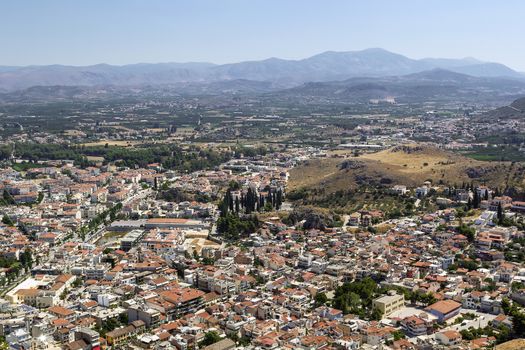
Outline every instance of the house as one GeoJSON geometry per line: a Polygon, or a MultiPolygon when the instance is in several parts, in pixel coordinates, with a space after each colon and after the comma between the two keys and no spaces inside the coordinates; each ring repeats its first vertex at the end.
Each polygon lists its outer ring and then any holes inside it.
{"type": "Polygon", "coordinates": [[[228,338],[221,340],[218,342],[210,345],[203,348],[203,350],[228,350],[237,348],[235,342],[228,338]]]}
{"type": "Polygon", "coordinates": [[[351,214],[350,213],[349,222],[348,220],[348,225],[353,226],[359,226],[360,224],[361,215],[359,212],[355,212],[351,214]]]}
{"type": "Polygon", "coordinates": [[[71,322],[75,320],[76,316],[76,315],[75,311],[59,306],[54,306],[49,308],[48,307],[48,312],[57,317],[65,319],[71,322]]]}
{"type": "Polygon", "coordinates": [[[479,186],[475,189],[478,193],[478,197],[482,199],[486,199],[488,200],[492,192],[488,187],[484,186],[479,186]]]}
{"type": "Polygon", "coordinates": [[[504,315],[505,314],[501,314],[492,320],[492,322],[493,326],[497,328],[498,328],[502,326],[509,328],[507,329],[512,329],[513,325],[513,323],[510,316],[504,315]]]}
{"type": "Polygon", "coordinates": [[[416,196],[417,198],[421,198],[426,196],[428,195],[429,189],[427,186],[423,186],[416,188],[416,192],[415,190],[416,196]]]}
{"type": "Polygon", "coordinates": [[[395,185],[391,190],[393,194],[403,195],[407,193],[407,187],[403,185],[395,185]]]}
{"type": "Polygon", "coordinates": [[[511,211],[521,213],[525,213],[525,202],[521,201],[514,201],[513,203],[512,201],[511,211]]]}
{"type": "Polygon", "coordinates": [[[497,211],[500,205],[503,210],[510,209],[512,206],[512,198],[508,196],[498,196],[500,197],[495,197],[490,201],[489,202],[489,210],[493,211],[497,211]]]}
{"type": "Polygon", "coordinates": [[[451,346],[458,345],[462,341],[462,337],[460,333],[456,331],[451,330],[447,330],[449,331],[440,332],[435,335],[436,340],[443,345],[447,346],[451,346]]]}
{"type": "Polygon", "coordinates": [[[412,315],[403,319],[400,323],[403,329],[407,334],[407,335],[412,337],[430,334],[433,329],[433,321],[419,316],[412,315]]]}
{"type": "Polygon", "coordinates": [[[106,338],[109,345],[116,347],[124,343],[133,336],[142,332],[145,327],[145,322],[138,320],[131,323],[131,324],[125,327],[118,328],[114,330],[107,333],[106,338]]]}

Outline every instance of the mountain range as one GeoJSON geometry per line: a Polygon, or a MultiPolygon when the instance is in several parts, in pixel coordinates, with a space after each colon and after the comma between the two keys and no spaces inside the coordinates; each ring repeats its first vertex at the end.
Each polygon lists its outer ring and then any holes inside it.
{"type": "Polygon", "coordinates": [[[230,81],[253,81],[264,82],[277,88],[292,88],[308,82],[318,82],[341,81],[359,77],[368,77],[372,78],[408,75],[438,69],[442,69],[475,77],[495,78],[525,79],[525,75],[502,64],[477,60],[473,58],[455,59],[430,58],[417,60],[378,48],[359,51],[339,52],[328,51],[302,60],[288,60],[276,58],[219,65],[210,63],[162,63],[152,64],[144,63],[118,66],[103,64],[88,66],[73,66],[55,65],[18,67],[10,66],[0,66],[0,90],[7,91],[21,90],[34,86],[132,86],[207,83],[230,81]]]}

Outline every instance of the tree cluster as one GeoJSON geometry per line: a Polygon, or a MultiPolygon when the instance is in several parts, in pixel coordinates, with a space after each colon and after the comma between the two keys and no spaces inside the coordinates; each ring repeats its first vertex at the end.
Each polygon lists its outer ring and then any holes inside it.
{"type": "Polygon", "coordinates": [[[238,215],[242,213],[249,214],[257,212],[277,210],[281,209],[283,198],[283,193],[280,188],[276,191],[271,191],[269,188],[267,195],[259,194],[249,186],[245,195],[243,191],[241,191],[240,196],[233,196],[232,193],[237,187],[230,184],[220,205],[221,215],[226,215],[229,211],[238,215]]]}
{"type": "Polygon", "coordinates": [[[239,239],[242,235],[246,235],[254,232],[258,229],[260,224],[256,215],[247,215],[241,217],[234,213],[226,213],[226,215],[222,215],[217,222],[217,229],[218,233],[222,234],[225,238],[231,240],[235,240],[239,239]]]}

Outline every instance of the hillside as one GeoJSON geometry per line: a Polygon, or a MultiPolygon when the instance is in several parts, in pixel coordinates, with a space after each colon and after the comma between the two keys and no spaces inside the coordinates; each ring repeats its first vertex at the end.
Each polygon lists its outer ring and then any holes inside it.
{"type": "Polygon", "coordinates": [[[521,119],[525,118],[525,97],[513,101],[509,106],[504,106],[488,112],[477,118],[480,120],[491,121],[498,120],[521,119]]]}
{"type": "Polygon", "coordinates": [[[525,349],[525,339],[514,339],[498,345],[495,348],[495,350],[512,350],[525,349]]]}
{"type": "Polygon", "coordinates": [[[452,185],[472,182],[476,184],[485,183],[492,187],[506,188],[507,186],[522,189],[524,184],[523,172],[525,169],[524,165],[499,162],[482,162],[444,151],[430,146],[418,144],[413,144],[402,146],[398,146],[375,153],[367,154],[357,157],[352,157],[349,152],[335,152],[328,158],[311,160],[291,170],[289,188],[293,192],[307,194],[310,202],[328,203],[335,193],[352,192],[346,195],[355,200],[356,193],[367,187],[372,188],[379,186],[385,188],[391,187],[397,184],[411,187],[420,186],[425,180],[430,180],[435,184],[443,183],[452,185]]]}

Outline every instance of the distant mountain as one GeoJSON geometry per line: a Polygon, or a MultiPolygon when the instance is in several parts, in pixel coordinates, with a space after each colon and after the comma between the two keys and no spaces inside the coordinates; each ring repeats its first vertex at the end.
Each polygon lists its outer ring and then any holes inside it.
{"type": "Polygon", "coordinates": [[[296,82],[341,80],[358,76],[376,76],[401,75],[432,68],[426,64],[380,49],[368,49],[363,51],[351,52],[334,52],[330,51],[301,60],[285,60],[274,58],[262,61],[244,62],[213,67],[216,79],[232,79],[241,77],[252,80],[267,80],[278,81],[282,80],[296,82]]]}
{"type": "Polygon", "coordinates": [[[123,86],[164,85],[184,83],[207,83],[233,80],[270,82],[279,86],[293,87],[306,82],[322,82],[361,77],[381,77],[406,75],[439,68],[479,77],[501,77],[524,79],[523,75],[501,64],[482,62],[472,58],[454,59],[429,58],[416,60],[381,49],[376,48],[359,51],[341,52],[328,51],[302,60],[289,60],[274,58],[258,61],[251,61],[219,65],[208,63],[169,63],[149,64],[145,63],[120,66],[114,66],[103,64],[81,67],[57,65],[45,66],[10,67],[0,67],[0,90],[14,90],[23,89],[33,86],[51,86],[55,85],[72,86],[91,86],[108,85],[123,86]]]}
{"type": "Polygon", "coordinates": [[[4,71],[0,67],[0,88],[13,90],[22,89],[33,86],[51,86],[55,85],[78,86],[85,86],[108,85],[127,86],[153,84],[157,85],[168,84],[178,82],[204,80],[205,72],[214,65],[207,63],[163,63],[161,64],[137,64],[121,66],[113,66],[104,64],[82,67],[56,65],[46,66],[31,66],[14,69],[8,69],[4,71]]]}
{"type": "Polygon", "coordinates": [[[445,101],[468,102],[481,101],[485,103],[501,103],[501,101],[510,101],[514,98],[525,95],[525,80],[521,80],[506,78],[476,77],[442,69],[433,69],[426,71],[400,76],[382,77],[351,78],[343,81],[319,82],[311,82],[275,93],[284,98],[301,100],[363,103],[373,99],[379,99],[394,98],[397,102],[404,103],[427,101],[445,101]]]}
{"type": "Polygon", "coordinates": [[[483,62],[471,57],[466,57],[468,58],[458,59],[435,58],[426,58],[419,60],[426,63],[432,66],[446,69],[450,69],[452,68],[472,65],[479,64],[483,63],[483,62]]]}
{"type": "Polygon", "coordinates": [[[403,77],[406,80],[422,81],[443,82],[449,82],[464,83],[474,81],[479,81],[478,77],[473,76],[460,73],[450,70],[440,68],[431,69],[431,70],[410,74],[403,77]]]}
{"type": "Polygon", "coordinates": [[[519,73],[502,64],[496,63],[482,63],[478,64],[448,68],[451,70],[460,73],[481,77],[504,77],[523,78],[522,74],[519,73]]]}
{"type": "MultiPolygon", "coordinates": [[[[486,105],[499,106],[509,104],[514,100],[525,95],[525,80],[507,78],[477,77],[438,68],[420,72],[398,76],[354,77],[344,80],[308,82],[291,87],[288,81],[259,81],[243,79],[180,82],[171,84],[142,84],[138,86],[101,85],[89,86],[71,86],[65,85],[35,86],[15,91],[0,92],[0,103],[15,102],[41,102],[94,99],[137,98],[142,99],[146,97],[209,96],[224,97],[228,95],[241,95],[257,99],[297,103],[297,104],[368,103],[372,100],[387,103],[393,99],[398,103],[436,102],[465,103],[482,103],[486,105]]],[[[518,104],[513,104],[509,112],[524,109],[518,104]]]]}

